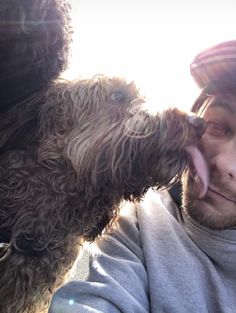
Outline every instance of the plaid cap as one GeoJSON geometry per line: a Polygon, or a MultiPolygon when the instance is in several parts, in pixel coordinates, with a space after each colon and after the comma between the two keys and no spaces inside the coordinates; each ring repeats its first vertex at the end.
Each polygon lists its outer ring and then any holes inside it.
{"type": "Polygon", "coordinates": [[[236,40],[232,40],[218,44],[207,49],[198,54],[193,61],[190,66],[191,75],[192,75],[195,81],[200,88],[203,89],[200,95],[195,102],[192,108],[192,111],[195,112],[198,110],[209,94],[215,90],[223,89],[224,90],[228,89],[232,90],[232,88],[236,91],[236,40]]]}

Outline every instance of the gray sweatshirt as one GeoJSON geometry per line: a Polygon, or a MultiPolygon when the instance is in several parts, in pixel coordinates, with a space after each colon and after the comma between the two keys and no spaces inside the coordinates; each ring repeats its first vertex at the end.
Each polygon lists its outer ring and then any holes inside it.
{"type": "Polygon", "coordinates": [[[122,212],[118,229],[108,235],[102,240],[98,240],[90,261],[90,272],[87,281],[75,281],[69,283],[57,291],[52,301],[49,313],[115,313],[119,312],[128,313],[145,313],[149,312],[166,313],[236,313],[236,230],[213,231],[203,227],[181,215],[180,211],[170,197],[167,191],[155,192],[150,190],[140,205],[128,204],[122,212]]]}

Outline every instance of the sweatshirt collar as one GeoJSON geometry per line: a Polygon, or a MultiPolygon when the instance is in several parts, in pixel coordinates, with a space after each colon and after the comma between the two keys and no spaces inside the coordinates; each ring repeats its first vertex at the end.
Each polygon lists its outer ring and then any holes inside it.
{"type": "Polygon", "coordinates": [[[182,220],[183,226],[185,231],[191,239],[202,252],[211,259],[212,263],[216,266],[221,268],[222,271],[228,271],[232,275],[236,275],[236,269],[235,265],[236,261],[236,229],[222,230],[220,231],[216,230],[212,230],[201,225],[191,218],[187,216],[182,212],[182,220]]]}

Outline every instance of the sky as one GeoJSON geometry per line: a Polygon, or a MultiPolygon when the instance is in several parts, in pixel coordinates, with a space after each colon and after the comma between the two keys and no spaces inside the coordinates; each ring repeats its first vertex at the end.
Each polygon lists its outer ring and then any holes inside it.
{"type": "Polygon", "coordinates": [[[80,78],[88,78],[98,74],[124,77],[129,81],[134,81],[146,98],[148,104],[154,111],[172,106],[176,106],[183,110],[188,111],[200,91],[190,75],[189,66],[196,54],[202,50],[222,41],[236,39],[236,0],[230,0],[204,0],[89,0],[71,0],[73,9],[74,41],[72,47],[72,53],[69,70],[63,75],[69,79],[80,78]]]}

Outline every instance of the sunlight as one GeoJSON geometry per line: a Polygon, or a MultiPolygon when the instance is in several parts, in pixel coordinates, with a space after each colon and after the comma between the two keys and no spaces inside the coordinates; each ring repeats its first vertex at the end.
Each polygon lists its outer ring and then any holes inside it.
{"type": "Polygon", "coordinates": [[[233,1],[219,3],[208,1],[183,1],[126,0],[71,0],[74,11],[73,20],[75,32],[70,67],[64,76],[70,79],[75,78],[87,78],[97,74],[102,74],[125,77],[129,81],[135,81],[140,88],[142,94],[146,96],[151,108],[155,110],[170,106],[177,106],[184,110],[189,110],[199,91],[189,73],[189,66],[195,55],[203,49],[222,41],[235,39],[235,33],[236,23],[234,14],[233,1]]]}

